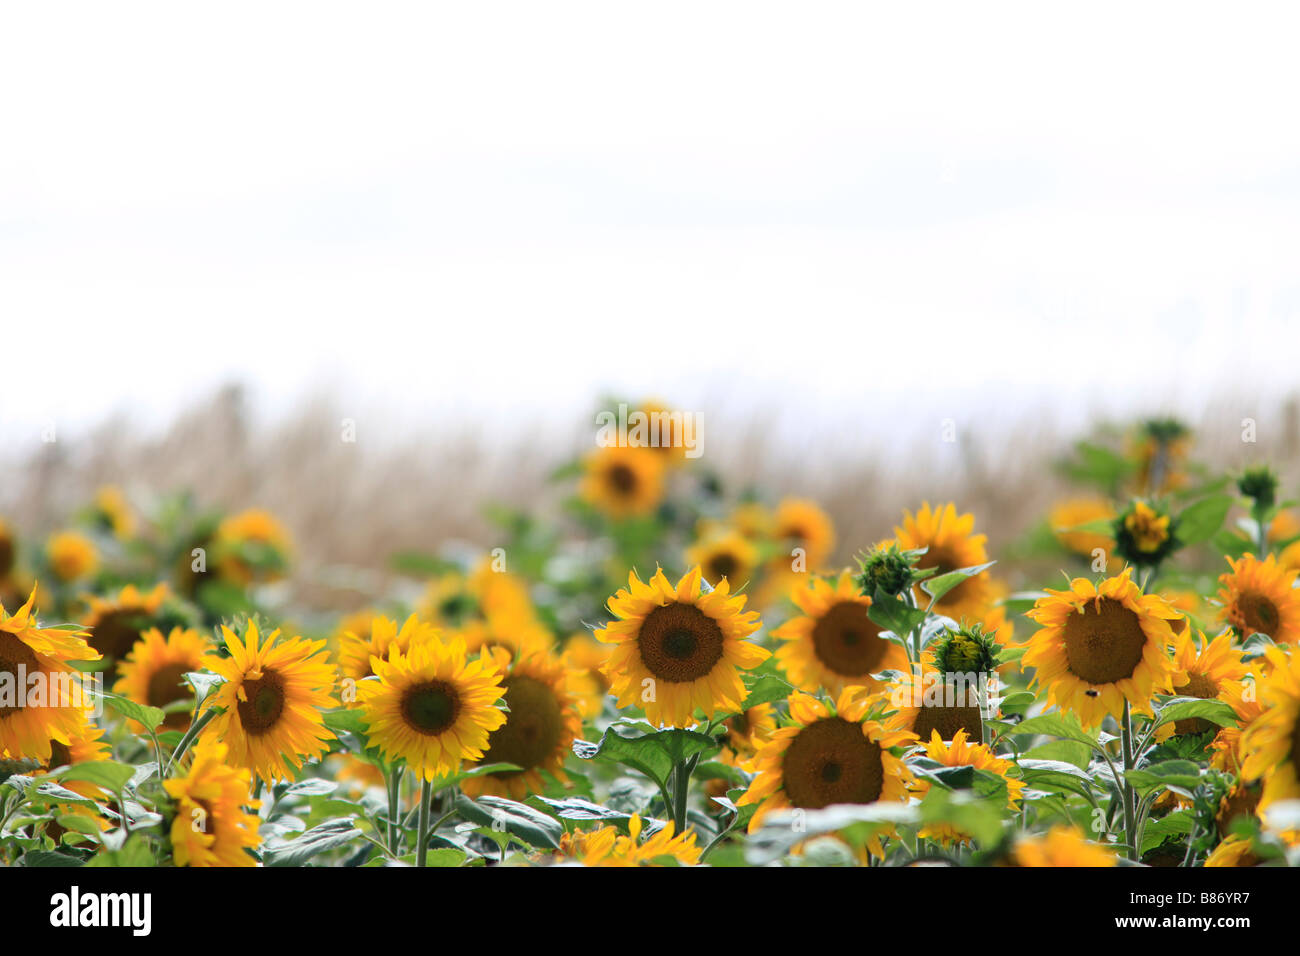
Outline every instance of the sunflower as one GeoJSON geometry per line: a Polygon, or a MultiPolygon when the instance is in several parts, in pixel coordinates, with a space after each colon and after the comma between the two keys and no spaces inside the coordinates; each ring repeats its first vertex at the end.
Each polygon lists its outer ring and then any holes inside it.
{"type": "Polygon", "coordinates": [[[1283,508],[1278,511],[1269,523],[1267,533],[1268,541],[1273,543],[1288,541],[1300,537],[1300,518],[1294,510],[1287,508],[1283,508]]]}
{"type": "Polygon", "coordinates": [[[228,580],[247,586],[257,581],[271,581],[281,576],[288,563],[292,548],[292,543],[287,531],[270,512],[260,509],[250,509],[221,521],[213,543],[222,575],[228,580]]]}
{"type": "MultiPolygon", "coordinates": [[[[959,515],[953,502],[933,510],[927,501],[914,516],[905,510],[902,526],[894,527],[895,540],[899,548],[906,550],[927,549],[917,562],[917,568],[935,568],[935,577],[959,569],[988,563],[984,534],[973,534],[974,516],[969,513],[959,515]]],[[[965,579],[933,605],[937,612],[958,619],[964,616],[978,617],[984,613],[991,602],[990,574],[986,571],[965,579]]],[[[928,603],[930,598],[917,587],[917,601],[928,603]]]]}
{"type": "Polygon", "coordinates": [[[738,589],[748,584],[753,577],[758,563],[758,549],[752,541],[734,530],[700,539],[687,550],[685,555],[688,566],[700,565],[705,580],[715,587],[723,578],[738,589]]]}
{"type": "Polygon", "coordinates": [[[586,631],[571,636],[564,645],[562,656],[570,676],[570,687],[578,698],[579,709],[584,717],[593,717],[601,712],[609,687],[609,680],[601,670],[608,657],[611,649],[597,641],[586,631]]]}
{"type": "Polygon", "coordinates": [[[479,613],[477,596],[471,592],[465,576],[460,570],[451,570],[430,579],[421,598],[415,604],[417,616],[438,626],[458,626],[466,620],[479,613]]]}
{"type": "Polygon", "coordinates": [[[1180,546],[1173,517],[1163,505],[1153,505],[1143,499],[1136,499],[1115,521],[1115,555],[1130,563],[1145,566],[1156,566],[1180,546]]]}
{"type": "Polygon", "coordinates": [[[589,867],[612,867],[661,866],[660,860],[671,860],[676,865],[696,865],[703,851],[696,844],[696,834],[692,831],[676,836],[674,823],[670,820],[645,840],[639,840],[643,825],[639,815],[633,813],[628,822],[629,836],[622,836],[615,826],[607,826],[594,831],[566,833],[562,838],[559,853],[561,859],[572,858],[589,867]]]}
{"type": "Polygon", "coordinates": [[[195,745],[193,759],[186,776],[165,781],[164,788],[176,802],[176,813],[170,832],[174,862],[179,866],[202,867],[240,867],[257,865],[257,859],[248,851],[255,851],[261,844],[259,816],[244,809],[259,807],[259,802],[250,798],[250,771],[245,767],[231,766],[227,759],[228,749],[224,743],[205,737],[195,745]]]}
{"type": "Polygon", "coordinates": [[[135,528],[135,520],[125,496],[117,486],[102,486],[96,493],[94,499],[94,513],[99,523],[121,540],[127,540],[133,535],[135,528]]]}
{"type": "Polygon", "coordinates": [[[1245,781],[1264,780],[1264,789],[1260,802],[1261,811],[1281,800],[1300,799],[1300,776],[1297,771],[1297,763],[1300,759],[1300,653],[1287,654],[1277,647],[1269,647],[1264,651],[1272,670],[1260,683],[1258,690],[1262,713],[1242,733],[1239,750],[1243,759],[1241,775],[1245,781]]]}
{"type": "MultiPolygon", "coordinates": [[[[199,671],[205,668],[210,649],[206,640],[194,629],[175,627],[165,639],[158,628],[149,628],[118,667],[119,677],[113,688],[115,693],[151,707],[164,708],[175,702],[190,699],[193,695],[183,681],[184,673],[199,671]]],[[[190,724],[190,714],[186,711],[175,711],[167,714],[163,724],[164,728],[184,731],[190,724]]]]}
{"type": "Polygon", "coordinates": [[[1098,725],[1107,713],[1119,717],[1126,698],[1134,708],[1146,713],[1153,692],[1171,693],[1174,666],[1165,649],[1175,641],[1170,623],[1180,615],[1159,595],[1143,595],[1126,570],[1095,585],[1085,577],[1072,580],[1070,591],[1048,591],[1026,615],[1041,627],[1030,639],[1022,663],[1037,670],[1033,682],[1048,689],[1048,703],[1076,713],[1085,727],[1098,725]]]}
{"type": "Polygon", "coordinates": [[[499,618],[512,621],[524,619],[537,620],[537,612],[530,596],[527,582],[518,575],[496,568],[492,558],[483,560],[466,580],[466,587],[470,595],[475,599],[480,617],[491,622],[499,618]]]}
{"type": "Polygon", "coordinates": [[[735,765],[754,756],[760,749],[770,741],[777,728],[773,705],[764,703],[747,709],[727,719],[724,724],[726,735],[722,750],[717,759],[724,764],[735,765]]]}
{"type": "Polygon", "coordinates": [[[1097,548],[1108,554],[1114,547],[1114,540],[1109,534],[1089,531],[1071,530],[1087,524],[1102,521],[1113,521],[1116,516],[1114,509],[1108,501],[1098,498],[1076,498],[1056,503],[1049,515],[1049,523],[1058,542],[1069,551],[1090,558],[1097,548]]]}
{"type": "Polygon", "coordinates": [[[954,674],[950,680],[937,668],[933,651],[927,648],[922,654],[919,664],[896,676],[888,685],[887,698],[895,711],[886,719],[886,725],[895,730],[909,731],[923,741],[928,740],[936,732],[942,740],[953,740],[958,732],[965,732],[970,739],[983,739],[983,720],[979,703],[977,684],[968,682],[965,674],[954,674]]]}
{"type": "Polygon", "coordinates": [[[0,753],[12,759],[34,758],[44,762],[51,758],[53,744],[69,744],[83,729],[89,700],[81,701],[82,687],[79,674],[68,662],[98,660],[100,655],[86,643],[84,631],[41,628],[33,610],[36,592],[34,587],[25,604],[11,616],[0,604],[0,753]],[[38,686],[46,688],[40,702],[28,698],[29,691],[38,686]],[[40,675],[40,684],[32,684],[35,675],[40,675]]]}
{"type": "MultiPolygon", "coordinates": [[[[645,401],[638,410],[646,416],[648,433],[646,441],[651,443],[644,446],[661,456],[668,467],[675,467],[686,463],[689,459],[688,437],[683,420],[690,415],[679,410],[673,410],[658,401],[645,401]]],[[[693,439],[697,442],[699,437],[697,433],[693,439]]]]}
{"type": "Polygon", "coordinates": [[[68,582],[79,580],[92,574],[98,566],[99,560],[96,546],[84,535],[75,531],[64,531],[52,535],[47,543],[46,551],[51,570],[61,581],[68,582]]]}
{"type": "MultiPolygon", "coordinates": [[[[79,723],[76,731],[69,735],[69,740],[65,742],[50,738],[50,756],[34,775],[41,775],[62,767],[109,760],[111,756],[111,748],[103,738],[104,731],[90,720],[84,711],[79,711],[79,723]]],[[[101,800],[107,797],[102,789],[89,781],[73,780],[59,785],[90,799],[101,800]]]]}
{"type": "Polygon", "coordinates": [[[1265,634],[1278,644],[1293,644],[1300,638],[1300,592],[1295,589],[1296,571],[1284,569],[1271,554],[1262,563],[1254,555],[1246,554],[1235,560],[1228,559],[1232,572],[1221,575],[1218,598],[1223,607],[1222,615],[1243,640],[1257,632],[1265,634]]]}
{"type": "Polygon", "coordinates": [[[650,448],[613,445],[599,448],[584,459],[585,474],[580,486],[580,493],[583,499],[611,517],[619,519],[650,514],[663,498],[665,474],[664,456],[650,448]]]}
{"type": "Polygon", "coordinates": [[[298,636],[280,641],[277,629],[261,641],[255,619],[248,622],[244,638],[223,625],[222,632],[230,657],[210,659],[209,668],[224,679],[212,702],[223,709],[204,733],[228,744],[231,762],[248,768],[268,784],[291,777],[306,760],[318,758],[327,751],[332,734],[324,727],[322,710],[337,705],[330,695],[336,676],[322,641],[307,641],[298,636]]]}
{"type": "Polygon", "coordinates": [[[505,690],[491,658],[478,657],[467,661],[464,639],[454,638],[448,644],[440,640],[417,641],[405,652],[394,650],[387,660],[375,660],[377,681],[363,681],[357,687],[371,741],[392,762],[403,758],[413,771],[427,781],[456,772],[463,760],[479,760],[488,746],[489,734],[506,723],[506,714],[498,707],[505,690]]]}
{"type": "Polygon", "coordinates": [[[355,799],[361,797],[370,789],[386,787],[387,781],[382,770],[372,762],[348,753],[333,753],[326,758],[327,771],[326,776],[346,785],[347,792],[355,799]]]}
{"type": "Polygon", "coordinates": [[[1023,867],[1111,867],[1117,865],[1116,855],[1096,843],[1089,842],[1077,828],[1070,826],[1055,826],[1045,834],[1030,836],[1024,835],[1017,840],[1010,854],[1009,865],[1023,867]]]}
{"type": "MultiPolygon", "coordinates": [[[[969,743],[965,729],[956,731],[950,743],[945,743],[938,730],[933,730],[929,740],[925,743],[924,756],[946,767],[969,767],[990,773],[1002,779],[1007,793],[1006,808],[1017,810],[1025,784],[1008,774],[1015,765],[1010,761],[996,756],[989,747],[981,743],[969,743]]],[[[966,841],[970,836],[944,822],[923,828],[919,835],[924,838],[937,840],[945,845],[966,841]]],[[[922,796],[930,790],[930,783],[920,778],[915,791],[922,796]]]]}
{"type": "MultiPolygon", "coordinates": [[[[1244,662],[1240,650],[1233,647],[1230,632],[1226,631],[1207,644],[1204,634],[1198,632],[1194,638],[1189,629],[1179,634],[1174,645],[1174,658],[1173,693],[1178,696],[1205,699],[1221,699],[1224,692],[1235,685],[1239,685],[1250,674],[1250,667],[1244,662]]],[[[1200,734],[1215,729],[1216,725],[1201,718],[1192,718],[1159,728],[1167,734],[1157,736],[1162,739],[1170,734],[1200,734]]]]}
{"type": "Polygon", "coordinates": [[[739,671],[756,667],[770,656],[769,652],[745,639],[760,627],[758,612],[743,612],[746,596],[732,595],[727,581],[708,591],[697,565],[682,577],[674,588],[660,568],[647,584],[641,582],[634,571],[629,573],[628,586],[609,598],[608,609],[618,619],[593,632],[596,639],[615,646],[602,669],[621,708],[641,704],[650,723],[683,727],[693,724],[698,709],[711,719],[717,710],[739,712],[746,691],[739,671]]]}
{"type": "Polygon", "coordinates": [[[352,631],[344,633],[340,640],[339,659],[339,669],[341,677],[359,681],[373,674],[371,658],[386,659],[392,650],[406,651],[414,640],[422,640],[439,637],[438,631],[428,624],[422,622],[412,613],[400,627],[395,621],[382,615],[372,617],[367,626],[368,632],[364,636],[352,631]]]}
{"type": "Polygon", "coordinates": [[[1233,836],[1228,837],[1218,844],[1203,865],[1208,868],[1243,868],[1259,866],[1263,862],[1254,852],[1253,841],[1251,837],[1233,836]]]}
{"type": "Polygon", "coordinates": [[[1237,718],[1237,726],[1220,727],[1210,745],[1212,752],[1210,764],[1214,768],[1236,774],[1240,773],[1241,760],[1240,745],[1243,728],[1249,727],[1263,712],[1264,708],[1258,697],[1257,688],[1261,679],[1259,672],[1252,672],[1245,681],[1231,682],[1220,691],[1219,697],[1232,707],[1237,718]]]}
{"type": "Polygon", "coordinates": [[[160,582],[150,592],[142,593],[133,585],[126,585],[115,598],[104,600],[94,596],[89,597],[89,612],[82,622],[90,631],[89,643],[110,663],[104,672],[105,682],[112,682],[116,676],[116,665],[139,641],[144,630],[162,625],[159,612],[169,592],[166,584],[160,582]]]}
{"type": "MultiPolygon", "coordinates": [[[[796,691],[788,700],[791,724],[775,731],[771,740],[760,749],[751,764],[757,775],[737,802],[741,805],[759,804],[749,824],[749,832],[755,832],[769,813],[787,807],[819,809],[833,804],[907,800],[912,777],[904,763],[889,750],[917,742],[911,732],[891,730],[866,717],[873,702],[859,686],[843,690],[832,708],[813,696],[796,691]]],[[[873,837],[872,849],[878,856],[881,850],[878,839],[873,837]]]]}
{"type": "Polygon", "coordinates": [[[771,531],[772,538],[783,546],[784,552],[777,557],[780,564],[789,565],[791,551],[796,547],[804,549],[806,569],[819,570],[831,556],[836,542],[834,526],[829,516],[812,500],[790,498],[780,501],[772,520],[771,531]]]}
{"type": "Polygon", "coordinates": [[[481,763],[511,763],[522,769],[514,771],[503,771],[468,778],[462,782],[462,789],[470,797],[485,793],[522,800],[530,793],[541,791],[544,787],[543,770],[566,786],[569,780],[562,767],[575,738],[582,732],[582,720],[577,698],[569,691],[567,671],[562,661],[548,653],[532,653],[512,659],[508,651],[498,648],[492,651],[494,666],[505,675],[501,682],[507,714],[505,723],[490,733],[481,763]]]}
{"type": "Polygon", "coordinates": [[[882,685],[871,675],[890,670],[905,671],[909,668],[906,651],[898,644],[882,636],[882,628],[869,618],[868,612],[873,600],[856,589],[852,573],[843,570],[834,580],[816,577],[794,589],[790,597],[802,613],[772,631],[772,636],[784,642],[775,653],[791,682],[801,689],[812,694],[823,687],[834,695],[850,685],[878,688],[882,685]]]}

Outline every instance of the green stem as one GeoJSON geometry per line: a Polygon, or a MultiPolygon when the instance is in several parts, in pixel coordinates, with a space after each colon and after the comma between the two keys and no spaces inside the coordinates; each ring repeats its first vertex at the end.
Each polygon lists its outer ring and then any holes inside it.
{"type": "Polygon", "coordinates": [[[399,827],[398,817],[400,812],[400,791],[403,768],[399,766],[387,768],[387,793],[388,801],[387,840],[388,848],[394,856],[400,856],[400,848],[399,844],[401,831],[399,827]]]}
{"type": "Polygon", "coordinates": [[[1127,772],[1133,768],[1133,735],[1130,703],[1125,699],[1121,731],[1123,761],[1125,775],[1120,782],[1125,824],[1125,832],[1131,859],[1136,861],[1141,853],[1137,842],[1135,796],[1133,789],[1127,779],[1127,772]]]}
{"type": "Polygon", "coordinates": [[[428,835],[429,837],[430,808],[432,800],[432,782],[427,778],[422,781],[417,832],[418,832],[417,867],[426,867],[428,835]]]}
{"type": "Polygon", "coordinates": [[[171,770],[184,755],[202,730],[216,715],[216,709],[210,708],[193,722],[173,751],[163,776],[169,775],[171,770]]]}
{"type": "Polygon", "coordinates": [[[687,761],[677,763],[674,768],[673,775],[673,785],[674,789],[672,809],[675,828],[675,833],[680,835],[685,832],[687,816],[687,800],[690,777],[698,761],[698,754],[687,761]]]}

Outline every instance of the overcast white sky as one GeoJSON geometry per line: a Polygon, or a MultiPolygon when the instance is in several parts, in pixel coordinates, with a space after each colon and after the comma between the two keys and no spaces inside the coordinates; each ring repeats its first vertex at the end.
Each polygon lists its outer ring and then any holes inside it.
{"type": "Polygon", "coordinates": [[[75,426],[122,407],[155,421],[229,377],[245,378],[269,411],[323,382],[345,399],[431,413],[554,403],[558,415],[585,408],[599,389],[662,395],[690,406],[725,390],[737,400],[774,394],[830,417],[901,392],[927,408],[1036,401],[1126,403],[1168,395],[1189,401],[1218,383],[1279,392],[1295,383],[1300,301],[1300,69],[1294,19],[1279,10],[1086,4],[1067,16],[1054,5],[833,4],[604,3],[5,4],[0,27],[0,424],[11,437],[50,417],[75,426]]]}

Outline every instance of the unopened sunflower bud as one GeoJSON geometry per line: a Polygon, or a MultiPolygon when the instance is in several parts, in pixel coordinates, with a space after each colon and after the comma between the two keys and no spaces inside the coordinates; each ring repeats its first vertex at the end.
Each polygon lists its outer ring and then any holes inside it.
{"type": "Polygon", "coordinates": [[[1270,508],[1276,503],[1276,496],[1278,484],[1278,477],[1266,466],[1247,469],[1237,480],[1237,487],[1242,494],[1253,499],[1256,508],[1262,510],[1270,508]]]}

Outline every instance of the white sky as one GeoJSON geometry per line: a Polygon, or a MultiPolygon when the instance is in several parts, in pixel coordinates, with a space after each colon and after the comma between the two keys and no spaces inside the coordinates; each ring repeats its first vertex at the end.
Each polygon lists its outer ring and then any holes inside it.
{"type": "Polygon", "coordinates": [[[906,13],[862,4],[605,3],[435,3],[7,4],[0,22],[0,428],[21,439],[48,418],[76,427],[120,408],[156,422],[232,375],[246,379],[271,412],[323,382],[345,400],[432,414],[554,405],[556,415],[586,408],[600,389],[665,396],[689,407],[725,391],[735,401],[776,397],[828,417],[876,406],[884,394],[936,413],[1052,402],[1115,407],[1171,397],[1188,403],[1219,384],[1271,394],[1295,385],[1300,297],[1300,69],[1294,20],[1277,10],[1089,4],[1066,16],[1053,5],[912,4],[906,13]]]}

